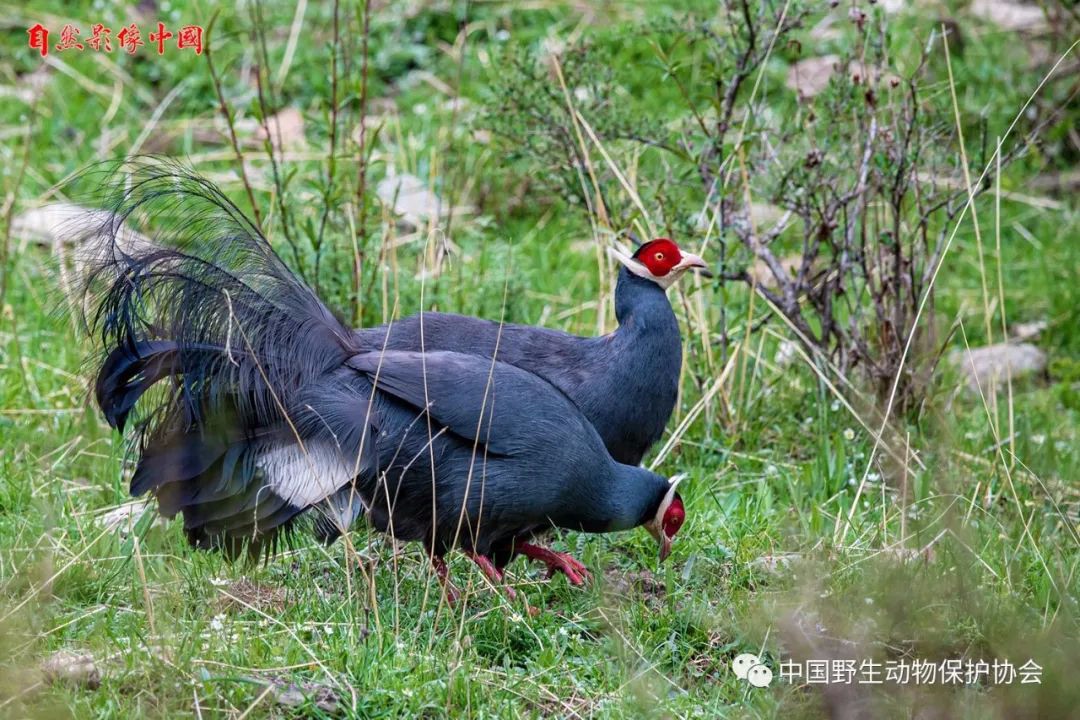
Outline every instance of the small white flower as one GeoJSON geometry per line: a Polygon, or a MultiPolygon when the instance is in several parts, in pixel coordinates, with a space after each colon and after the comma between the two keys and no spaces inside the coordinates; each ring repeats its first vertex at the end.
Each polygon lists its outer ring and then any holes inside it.
{"type": "Polygon", "coordinates": [[[795,343],[788,341],[784,341],[780,343],[774,357],[774,362],[781,367],[789,365],[794,360],[797,351],[795,343]]]}
{"type": "Polygon", "coordinates": [[[230,583],[229,579],[216,577],[209,580],[210,584],[216,587],[220,587],[229,585],[230,583]]]}
{"type": "Polygon", "coordinates": [[[840,407],[840,403],[838,400],[834,400],[830,405],[830,411],[835,412],[839,411],[840,407]]]}
{"type": "Polygon", "coordinates": [[[221,632],[224,627],[224,614],[219,614],[212,618],[209,625],[211,630],[215,632],[221,632]]]}
{"type": "Polygon", "coordinates": [[[500,42],[504,42],[510,39],[511,35],[509,31],[505,29],[499,29],[495,34],[495,39],[500,42]]]}
{"type": "Polygon", "coordinates": [[[1046,440],[1046,435],[1042,434],[1035,434],[1031,436],[1032,442],[1040,446],[1044,444],[1046,440]]]}
{"type": "Polygon", "coordinates": [[[775,465],[771,464],[767,464],[765,468],[765,472],[766,476],[772,477],[778,474],[778,470],[775,465]]]}
{"type": "Polygon", "coordinates": [[[334,634],[335,630],[332,625],[323,625],[323,631],[325,635],[330,636],[334,634]]]}
{"type": "Polygon", "coordinates": [[[853,441],[855,438],[855,432],[852,428],[848,428],[843,431],[843,436],[845,440],[849,441],[853,441]]]}

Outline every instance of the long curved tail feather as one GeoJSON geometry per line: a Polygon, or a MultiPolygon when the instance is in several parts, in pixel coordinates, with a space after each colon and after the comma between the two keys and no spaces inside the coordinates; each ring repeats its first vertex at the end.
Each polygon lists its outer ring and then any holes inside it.
{"type": "Polygon", "coordinates": [[[139,459],[131,484],[131,493],[154,492],[165,515],[183,514],[191,543],[236,552],[244,546],[257,551],[299,515],[351,481],[358,446],[367,430],[364,418],[338,418],[348,425],[335,427],[309,418],[311,394],[325,391],[326,378],[356,352],[354,336],[286,266],[254,224],[211,183],[173,160],[141,158],[90,170],[90,177],[103,176],[105,213],[93,212],[72,232],[78,235],[86,304],[85,327],[105,348],[94,386],[96,400],[109,424],[120,430],[131,429],[139,459]]]}

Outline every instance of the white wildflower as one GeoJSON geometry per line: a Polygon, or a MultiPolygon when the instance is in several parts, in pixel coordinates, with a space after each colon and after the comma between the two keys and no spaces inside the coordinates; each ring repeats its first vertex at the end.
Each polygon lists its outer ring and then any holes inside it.
{"type": "Polygon", "coordinates": [[[790,364],[795,359],[797,350],[794,342],[785,340],[780,343],[774,356],[774,362],[779,366],[784,367],[790,364]]]}

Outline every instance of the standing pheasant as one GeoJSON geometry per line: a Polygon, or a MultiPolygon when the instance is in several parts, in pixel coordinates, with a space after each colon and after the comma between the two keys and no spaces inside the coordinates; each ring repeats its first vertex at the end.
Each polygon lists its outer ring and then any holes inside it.
{"type": "Polygon", "coordinates": [[[707,266],[699,256],[684,252],[670,239],[662,238],[645,243],[630,257],[616,255],[622,262],[615,290],[616,331],[600,337],[581,337],[553,329],[495,322],[456,314],[428,312],[379,327],[358,331],[361,341],[369,347],[396,350],[449,350],[498,359],[544,378],[564,392],[591,422],[616,461],[638,465],[648,450],[659,440],[676,403],[682,358],[680,329],[666,292],[688,269],[699,269],[707,274],[707,266]]]}

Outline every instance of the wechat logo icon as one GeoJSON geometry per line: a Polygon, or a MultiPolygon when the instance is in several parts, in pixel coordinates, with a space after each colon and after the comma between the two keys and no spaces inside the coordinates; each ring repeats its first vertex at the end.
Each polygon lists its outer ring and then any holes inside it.
{"type": "Polygon", "coordinates": [[[758,688],[764,688],[769,686],[773,679],[773,672],[756,654],[744,653],[737,656],[732,663],[732,670],[738,679],[747,681],[752,686],[758,688]]]}

